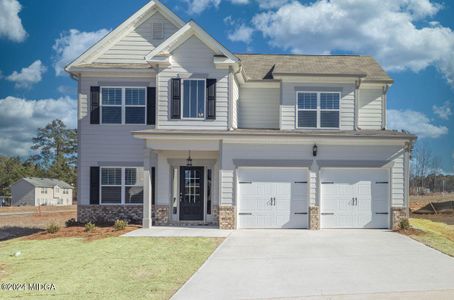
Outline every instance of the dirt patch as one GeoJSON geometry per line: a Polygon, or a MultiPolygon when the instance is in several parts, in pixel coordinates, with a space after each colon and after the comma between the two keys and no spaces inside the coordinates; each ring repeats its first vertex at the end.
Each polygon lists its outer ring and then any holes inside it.
{"type": "Polygon", "coordinates": [[[454,193],[449,193],[441,194],[443,193],[439,193],[435,194],[419,196],[411,195],[410,198],[410,209],[411,211],[415,211],[420,209],[428,205],[432,202],[433,203],[443,202],[454,201],[454,193]]]}
{"type": "Polygon", "coordinates": [[[404,235],[411,236],[417,236],[425,234],[425,232],[421,230],[414,228],[410,228],[405,230],[402,229],[397,231],[400,233],[404,235]]]}
{"type": "Polygon", "coordinates": [[[412,214],[411,217],[417,219],[426,219],[430,220],[434,222],[444,223],[448,225],[454,225],[454,214],[412,214]]]}
{"type": "Polygon", "coordinates": [[[45,231],[41,232],[25,237],[23,239],[30,240],[44,240],[58,238],[82,238],[87,241],[97,240],[110,237],[116,237],[137,229],[141,226],[130,225],[124,230],[116,231],[111,227],[98,227],[92,232],[85,232],[85,228],[82,226],[69,227],[61,228],[57,233],[51,234],[45,231]]]}
{"type": "Polygon", "coordinates": [[[72,218],[76,218],[77,214],[75,210],[70,212],[47,212],[39,214],[12,215],[6,216],[4,215],[0,216],[0,228],[5,227],[40,228],[45,229],[49,223],[53,222],[58,224],[64,226],[66,221],[72,218]]]}

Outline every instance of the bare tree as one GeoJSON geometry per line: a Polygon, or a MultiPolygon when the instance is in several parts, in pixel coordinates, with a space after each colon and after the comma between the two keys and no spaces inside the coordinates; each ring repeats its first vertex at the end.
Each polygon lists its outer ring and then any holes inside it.
{"type": "Polygon", "coordinates": [[[440,159],[434,155],[430,147],[426,142],[422,141],[417,143],[414,148],[412,160],[412,184],[417,192],[423,193],[426,186],[426,179],[429,174],[438,174],[440,165],[440,159]]]}

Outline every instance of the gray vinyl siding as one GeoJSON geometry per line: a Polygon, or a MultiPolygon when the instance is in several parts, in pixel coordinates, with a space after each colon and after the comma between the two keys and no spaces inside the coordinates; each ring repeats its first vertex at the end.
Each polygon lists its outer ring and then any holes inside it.
{"type": "Polygon", "coordinates": [[[336,84],[328,84],[330,83],[322,84],[305,84],[299,83],[283,82],[282,85],[281,122],[281,129],[288,130],[296,129],[296,118],[297,114],[296,109],[296,91],[299,90],[322,91],[337,91],[341,92],[340,115],[340,130],[353,130],[354,126],[354,107],[355,89],[354,85],[336,84]]]}
{"type": "Polygon", "coordinates": [[[382,129],[383,107],[383,89],[361,89],[359,92],[359,97],[358,106],[359,110],[358,127],[361,129],[382,129]]]}
{"type": "Polygon", "coordinates": [[[138,26],[133,28],[123,37],[117,41],[111,46],[95,60],[95,63],[144,63],[144,57],[156,47],[177,31],[179,29],[170,22],[161,14],[157,12],[138,26]],[[153,39],[152,24],[158,22],[163,23],[163,27],[164,39],[153,39]]]}
{"type": "Polygon", "coordinates": [[[394,164],[391,170],[391,191],[392,207],[404,207],[405,189],[405,183],[404,176],[405,172],[404,163],[404,154],[402,151],[394,160],[394,164]]]}
{"type": "Polygon", "coordinates": [[[280,93],[280,88],[240,88],[240,97],[238,109],[238,128],[256,128],[279,129],[279,115],[280,93]]]}
{"type": "Polygon", "coordinates": [[[202,129],[227,130],[228,126],[228,111],[229,107],[228,103],[229,93],[229,69],[216,69],[213,62],[214,52],[195,36],[192,36],[176,49],[173,51],[171,60],[172,64],[167,68],[160,70],[157,80],[158,82],[158,122],[157,127],[161,129],[202,129]],[[170,85],[171,79],[176,77],[184,78],[197,78],[202,79],[211,78],[217,80],[216,87],[216,120],[202,120],[170,119],[170,85]]]}
{"type": "Polygon", "coordinates": [[[35,188],[32,184],[22,179],[17,182],[11,186],[12,198],[12,206],[23,205],[35,206],[36,205],[35,196],[35,188]]]}
{"type": "Polygon", "coordinates": [[[141,130],[152,127],[144,125],[134,125],[90,124],[89,106],[90,86],[109,85],[140,85],[155,86],[155,78],[150,75],[150,77],[126,78],[112,78],[82,77],[80,81],[79,94],[79,147],[79,153],[78,164],[79,172],[78,177],[78,203],[82,205],[89,205],[89,178],[91,166],[97,166],[103,162],[119,162],[118,167],[123,163],[135,163],[144,161],[144,141],[135,138],[131,135],[131,131],[141,130]]]}

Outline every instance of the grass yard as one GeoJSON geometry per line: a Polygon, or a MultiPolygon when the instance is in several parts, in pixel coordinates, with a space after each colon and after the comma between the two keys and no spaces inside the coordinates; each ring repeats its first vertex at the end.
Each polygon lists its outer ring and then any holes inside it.
{"type": "Polygon", "coordinates": [[[56,286],[54,291],[0,291],[0,299],[5,298],[35,299],[39,297],[43,299],[53,297],[60,299],[169,299],[176,291],[202,264],[220,243],[223,239],[203,238],[140,238],[111,237],[102,239],[90,241],[79,238],[58,238],[42,240],[15,239],[0,243],[0,283],[52,283],[56,286]],[[18,251],[22,254],[16,257],[12,255],[18,251]]]}
{"type": "Polygon", "coordinates": [[[420,218],[410,218],[410,225],[418,231],[408,234],[413,238],[431,247],[449,255],[454,257],[454,225],[449,225],[445,223],[435,222],[431,220],[420,218]]]}

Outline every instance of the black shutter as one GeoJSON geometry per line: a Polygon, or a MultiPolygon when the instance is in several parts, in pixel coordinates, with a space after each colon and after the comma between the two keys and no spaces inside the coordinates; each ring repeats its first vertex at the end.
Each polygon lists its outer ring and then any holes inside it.
{"type": "Polygon", "coordinates": [[[151,177],[152,193],[152,205],[155,205],[155,197],[156,193],[155,186],[155,167],[152,167],[151,170],[151,177]]]}
{"type": "Polygon", "coordinates": [[[207,100],[206,107],[207,115],[207,119],[216,119],[216,79],[208,79],[206,80],[207,92],[207,100]]]}
{"type": "Polygon", "coordinates": [[[100,167],[91,167],[90,170],[90,204],[93,205],[99,205],[99,200],[100,176],[100,167]]]}
{"type": "Polygon", "coordinates": [[[148,87],[147,90],[147,125],[155,125],[156,123],[156,88],[154,87],[148,87]]]}
{"type": "Polygon", "coordinates": [[[177,78],[175,78],[171,80],[171,119],[180,119],[181,117],[181,79],[177,78]]]}
{"type": "Polygon", "coordinates": [[[90,124],[100,124],[100,87],[98,86],[92,86],[90,90],[90,124]]]}

